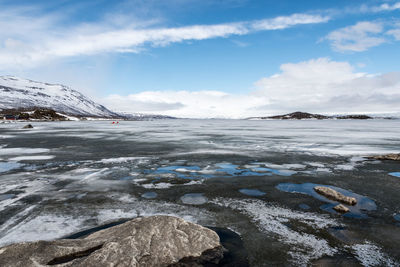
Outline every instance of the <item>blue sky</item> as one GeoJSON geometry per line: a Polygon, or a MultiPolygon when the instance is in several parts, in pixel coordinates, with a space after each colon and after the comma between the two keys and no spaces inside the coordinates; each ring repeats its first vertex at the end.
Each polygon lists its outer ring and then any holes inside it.
{"type": "Polygon", "coordinates": [[[158,113],[183,117],[241,117],[273,114],[298,110],[326,113],[380,113],[399,112],[400,94],[400,1],[262,1],[240,0],[143,0],[105,1],[0,0],[0,75],[14,75],[46,82],[63,83],[88,95],[112,109],[129,112],[158,113]]]}

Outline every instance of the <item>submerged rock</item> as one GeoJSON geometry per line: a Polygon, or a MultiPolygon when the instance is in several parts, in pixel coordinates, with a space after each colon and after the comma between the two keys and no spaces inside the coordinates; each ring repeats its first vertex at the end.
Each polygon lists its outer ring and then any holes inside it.
{"type": "Polygon", "coordinates": [[[62,266],[189,266],[203,265],[208,263],[217,264],[223,256],[223,250],[218,235],[213,231],[196,224],[191,223],[179,218],[168,216],[154,216],[145,218],[138,218],[116,226],[96,232],[82,239],[64,239],[52,241],[43,241],[19,243],[0,248],[0,266],[34,266],[63,264],[62,266]]]}
{"type": "Polygon", "coordinates": [[[350,205],[354,205],[358,203],[357,202],[356,198],[352,197],[349,197],[342,194],[331,188],[322,186],[317,186],[313,188],[316,192],[332,200],[333,200],[346,204],[350,205]]]}
{"type": "Polygon", "coordinates": [[[340,205],[336,205],[336,206],[332,208],[336,211],[342,213],[347,213],[349,210],[350,209],[342,204],[338,204],[340,205]]]}
{"type": "Polygon", "coordinates": [[[369,159],[382,160],[391,160],[400,161],[400,154],[391,153],[391,154],[382,155],[378,155],[366,157],[369,159]]]}
{"type": "Polygon", "coordinates": [[[23,129],[28,129],[35,128],[30,124],[28,124],[24,126],[23,129]]]}

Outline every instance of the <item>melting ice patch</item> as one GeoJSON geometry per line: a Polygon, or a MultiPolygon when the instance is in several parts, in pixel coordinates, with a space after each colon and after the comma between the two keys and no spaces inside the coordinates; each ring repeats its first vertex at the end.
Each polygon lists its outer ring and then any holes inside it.
{"type": "Polygon", "coordinates": [[[153,184],[154,183],[146,184],[141,184],[141,186],[147,189],[165,189],[169,188],[173,186],[174,185],[170,183],[160,182],[161,183],[157,183],[153,184]]]}
{"type": "Polygon", "coordinates": [[[96,179],[102,176],[105,172],[109,170],[109,168],[104,168],[100,170],[98,170],[83,177],[80,181],[80,182],[84,182],[86,183],[96,179]]]}
{"type": "Polygon", "coordinates": [[[185,204],[194,205],[201,205],[207,203],[208,201],[207,197],[203,196],[205,195],[201,193],[188,193],[181,197],[181,201],[185,204]]]}
{"type": "Polygon", "coordinates": [[[363,266],[367,267],[378,266],[400,266],[400,263],[391,258],[381,250],[381,248],[369,242],[367,242],[363,244],[357,244],[352,246],[353,253],[354,253],[357,259],[361,262],[363,266]]]}
{"type": "Polygon", "coordinates": [[[100,162],[105,164],[116,163],[123,163],[131,161],[140,160],[145,160],[149,158],[143,157],[120,157],[118,158],[112,158],[104,159],[100,160],[100,162]]]}
{"type": "Polygon", "coordinates": [[[289,254],[295,264],[304,266],[310,264],[311,260],[317,259],[323,256],[332,256],[337,252],[336,248],[330,246],[326,240],[317,237],[311,234],[305,233],[291,229],[286,225],[292,221],[299,221],[317,229],[325,229],[329,227],[341,225],[337,221],[332,219],[327,216],[308,212],[300,212],[268,204],[260,200],[244,200],[234,199],[216,198],[209,202],[220,206],[227,207],[240,212],[250,217],[257,225],[260,230],[268,234],[274,235],[282,242],[290,245],[291,249],[289,254]]]}

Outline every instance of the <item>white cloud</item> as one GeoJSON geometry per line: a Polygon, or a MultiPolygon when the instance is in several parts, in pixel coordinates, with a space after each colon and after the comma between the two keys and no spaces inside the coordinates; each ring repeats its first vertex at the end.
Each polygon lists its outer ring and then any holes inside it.
{"type": "Polygon", "coordinates": [[[194,92],[186,91],[148,91],[136,94],[126,96],[114,95],[104,98],[101,102],[112,109],[120,111],[137,113],[155,113],[179,117],[202,118],[240,118],[252,115],[251,109],[255,106],[259,106],[265,104],[264,99],[250,95],[236,95],[215,91],[198,91],[194,92]]]}
{"type": "Polygon", "coordinates": [[[298,110],[313,112],[330,113],[376,113],[399,112],[400,94],[400,73],[372,74],[356,72],[353,66],[347,62],[338,62],[325,58],[320,58],[297,63],[290,63],[281,65],[281,72],[259,80],[255,83],[256,89],[247,94],[237,95],[214,91],[200,91],[196,92],[184,91],[151,91],[125,96],[114,95],[104,98],[102,103],[116,110],[134,112],[158,113],[172,116],[202,118],[208,117],[241,118],[253,116],[260,116],[290,112],[298,110]]]}
{"type": "Polygon", "coordinates": [[[394,40],[400,41],[400,28],[396,28],[398,29],[392,29],[386,32],[386,34],[391,35],[396,39],[394,40]]]}
{"type": "Polygon", "coordinates": [[[369,48],[374,47],[386,42],[385,38],[381,34],[383,31],[383,27],[382,23],[376,22],[371,22],[366,21],[362,22],[358,22],[357,24],[339,29],[332,32],[327,35],[325,39],[330,41],[333,49],[337,50],[342,52],[347,51],[359,52],[368,50],[369,48]]]}
{"type": "Polygon", "coordinates": [[[252,28],[256,30],[276,30],[283,29],[297,25],[306,24],[324,23],[330,20],[330,17],[326,16],[317,15],[301,14],[294,14],[290,16],[282,16],[271,19],[260,20],[252,23],[252,28]]]}
{"type": "Polygon", "coordinates": [[[362,5],[360,9],[361,12],[371,12],[376,13],[380,12],[389,11],[400,10],[400,2],[397,2],[393,4],[384,3],[378,6],[372,6],[362,5]]]}
{"type": "Polygon", "coordinates": [[[256,31],[273,30],[280,30],[298,25],[320,23],[328,21],[329,17],[325,16],[305,14],[296,14],[269,19],[253,21],[247,21],[209,25],[196,25],[177,27],[155,27],[153,21],[129,21],[124,17],[124,23],[115,23],[112,15],[108,15],[107,19],[91,24],[84,24],[67,26],[63,20],[64,18],[62,14],[43,16],[39,10],[31,8],[23,8],[11,9],[3,8],[0,12],[0,65],[2,69],[9,69],[15,66],[27,67],[42,64],[51,59],[112,52],[125,53],[140,52],[144,46],[163,46],[178,42],[219,38],[248,34],[256,31]]]}

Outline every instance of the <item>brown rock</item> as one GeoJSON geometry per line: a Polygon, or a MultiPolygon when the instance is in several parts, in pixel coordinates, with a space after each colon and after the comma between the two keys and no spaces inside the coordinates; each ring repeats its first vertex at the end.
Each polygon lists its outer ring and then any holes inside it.
{"type": "Polygon", "coordinates": [[[400,154],[391,153],[393,154],[379,155],[366,157],[370,159],[383,160],[391,160],[400,161],[400,154]]]}
{"type": "Polygon", "coordinates": [[[340,205],[336,205],[336,206],[332,208],[336,211],[342,213],[347,213],[349,210],[350,209],[342,204],[338,204],[340,205]]]}
{"type": "Polygon", "coordinates": [[[62,267],[71,266],[99,267],[106,266],[160,266],[179,265],[182,260],[188,266],[194,266],[209,263],[217,264],[223,256],[222,248],[218,235],[213,231],[196,224],[191,223],[179,218],[168,216],[154,216],[145,218],[138,218],[116,226],[96,232],[82,239],[66,239],[51,241],[43,241],[19,243],[0,248],[0,266],[6,267],[11,266],[42,266],[63,264],[62,267]]]}
{"type": "Polygon", "coordinates": [[[316,192],[332,200],[333,200],[346,204],[350,205],[354,205],[358,202],[357,201],[354,197],[349,197],[342,194],[331,188],[327,187],[319,186],[317,186],[313,188],[316,192]]]}

